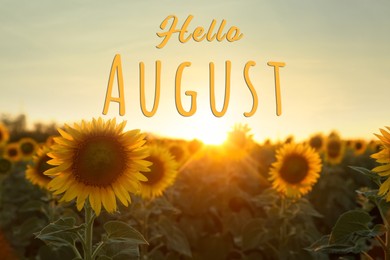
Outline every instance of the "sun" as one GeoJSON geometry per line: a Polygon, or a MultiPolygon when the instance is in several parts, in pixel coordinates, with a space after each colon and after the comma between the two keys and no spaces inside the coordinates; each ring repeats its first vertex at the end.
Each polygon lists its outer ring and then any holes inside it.
{"type": "Polygon", "coordinates": [[[199,133],[199,136],[195,139],[197,139],[201,140],[204,144],[209,145],[220,145],[224,143],[226,141],[227,137],[227,131],[223,131],[219,132],[218,130],[214,131],[211,131],[214,129],[210,129],[210,131],[206,131],[202,133],[199,133]]]}
{"type": "Polygon", "coordinates": [[[198,118],[193,118],[191,123],[192,125],[186,128],[186,130],[176,134],[177,136],[189,140],[195,139],[200,140],[203,144],[210,145],[222,145],[226,140],[229,132],[231,128],[231,125],[224,121],[221,121],[211,116],[202,116],[198,118]]]}

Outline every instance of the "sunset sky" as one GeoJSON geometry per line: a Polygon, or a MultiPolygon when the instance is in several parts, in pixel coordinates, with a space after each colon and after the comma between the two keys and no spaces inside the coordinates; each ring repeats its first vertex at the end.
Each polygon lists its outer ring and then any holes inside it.
{"type": "Polygon", "coordinates": [[[372,134],[382,127],[390,124],[390,2],[386,0],[307,1],[204,1],[151,0],[139,1],[0,1],[0,113],[15,115],[25,113],[30,121],[69,123],[102,115],[110,69],[115,54],[120,54],[122,59],[126,114],[121,118],[117,103],[111,103],[107,118],[117,117],[118,121],[127,120],[129,128],[137,128],[163,136],[185,138],[197,138],[208,141],[222,140],[235,123],[249,124],[256,140],[283,139],[290,135],[303,139],[316,132],[328,133],[332,130],[338,130],[342,137],[374,138],[372,134]],[[169,15],[177,16],[179,29],[189,15],[195,16],[188,27],[189,34],[199,25],[208,30],[212,20],[216,20],[216,31],[224,18],[226,22],[224,33],[232,26],[237,26],[244,35],[242,39],[234,42],[209,41],[180,43],[176,33],[161,50],[155,47],[163,40],[155,34],[162,31],[159,24],[169,15]],[[155,116],[147,119],[140,110],[139,80],[139,62],[145,62],[146,101],[148,109],[152,108],[155,79],[155,60],[160,60],[162,65],[160,105],[155,116]],[[214,62],[217,105],[218,111],[222,108],[224,92],[226,59],[232,63],[231,96],[227,113],[221,118],[214,117],[211,112],[209,98],[209,63],[214,62]],[[175,76],[178,65],[187,61],[192,65],[184,70],[182,82],[182,100],[185,110],[190,108],[189,98],[183,93],[189,89],[197,92],[197,112],[193,116],[185,118],[178,114],[175,105],[175,76]],[[243,76],[245,63],[251,60],[257,63],[248,73],[259,98],[258,111],[249,119],[242,115],[252,107],[252,98],[243,76]],[[276,106],[273,68],[267,65],[268,61],[286,62],[286,66],[280,69],[282,116],[276,116],[276,106]]]}

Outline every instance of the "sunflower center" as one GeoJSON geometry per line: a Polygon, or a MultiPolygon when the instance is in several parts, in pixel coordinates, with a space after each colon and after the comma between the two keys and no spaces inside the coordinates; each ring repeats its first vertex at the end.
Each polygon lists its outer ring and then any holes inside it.
{"type": "Polygon", "coordinates": [[[362,145],[363,147],[362,143],[358,142],[356,143],[355,144],[355,149],[358,150],[362,149],[362,145]]]}
{"type": "Polygon", "coordinates": [[[114,138],[110,136],[98,136],[87,139],[84,143],[83,142],[76,152],[74,157],[73,172],[76,178],[87,185],[96,186],[108,186],[115,182],[116,179],[122,175],[126,166],[126,152],[121,144],[114,138]]]}
{"type": "Polygon", "coordinates": [[[337,141],[330,141],[327,146],[328,156],[332,158],[335,158],[339,156],[341,148],[341,144],[340,142],[336,140],[337,141]]]}
{"type": "Polygon", "coordinates": [[[29,142],[24,142],[26,143],[22,143],[20,147],[21,150],[24,155],[28,155],[32,154],[34,150],[34,146],[33,144],[29,142]]]}
{"type": "Polygon", "coordinates": [[[3,134],[1,130],[0,131],[0,143],[3,139],[3,134]]]}
{"type": "Polygon", "coordinates": [[[18,154],[18,150],[15,148],[11,148],[7,150],[8,156],[12,158],[17,156],[18,154]]]}
{"type": "Polygon", "coordinates": [[[309,167],[307,160],[301,156],[297,155],[291,155],[287,157],[286,157],[280,170],[281,176],[282,179],[291,184],[295,184],[299,183],[306,177],[308,173],[309,167]]]}
{"type": "Polygon", "coordinates": [[[151,185],[153,185],[157,183],[164,177],[165,169],[164,165],[162,161],[156,157],[152,156],[147,157],[149,158],[144,159],[153,163],[149,168],[150,168],[150,172],[147,172],[143,173],[148,180],[147,182],[144,182],[144,184],[151,185]]]}
{"type": "Polygon", "coordinates": [[[311,139],[310,142],[310,146],[316,149],[318,149],[322,147],[322,139],[319,137],[315,137],[311,139]]]}
{"type": "Polygon", "coordinates": [[[46,162],[52,159],[47,155],[46,155],[42,157],[41,157],[37,164],[37,170],[39,174],[43,177],[47,178],[48,179],[52,179],[48,176],[43,174],[45,171],[50,169],[54,167],[46,162]]]}

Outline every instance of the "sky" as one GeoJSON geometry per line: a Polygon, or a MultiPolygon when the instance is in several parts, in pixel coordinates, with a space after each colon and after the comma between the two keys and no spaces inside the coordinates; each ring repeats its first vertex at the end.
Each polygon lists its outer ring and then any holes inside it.
{"type": "Polygon", "coordinates": [[[261,141],[267,138],[282,140],[293,134],[299,141],[317,132],[328,133],[335,129],[345,138],[374,138],[373,134],[389,124],[390,72],[390,2],[385,0],[303,1],[228,1],[149,0],[141,1],[0,1],[0,113],[14,115],[25,113],[30,122],[45,122],[70,123],[101,116],[106,119],[116,117],[118,121],[127,120],[128,129],[136,128],[162,136],[191,139],[196,138],[210,142],[222,141],[236,123],[247,124],[251,129],[255,139],[261,141]],[[169,14],[177,17],[178,30],[190,14],[194,17],[188,26],[188,35],[201,25],[207,33],[212,21],[216,21],[215,32],[223,20],[227,21],[223,33],[233,26],[237,26],[244,37],[234,42],[222,41],[180,42],[176,32],[162,49],[155,48],[163,40],[155,34],[162,31],[160,24],[169,14]],[[117,53],[121,55],[126,113],[120,117],[118,104],[110,103],[108,115],[102,115],[112,61],[117,53]],[[231,96],[226,114],[218,119],[211,113],[209,97],[209,63],[213,61],[215,68],[216,106],[220,111],[224,102],[225,63],[228,59],[231,63],[231,96]],[[146,106],[152,109],[155,80],[155,63],[161,60],[161,95],[158,109],[154,117],[145,117],[140,108],[140,81],[139,62],[145,63],[146,106]],[[183,93],[188,90],[197,92],[197,112],[191,117],[182,117],[175,107],[175,76],[179,65],[184,62],[192,62],[183,72],[181,97],[185,111],[190,108],[190,98],[183,93]],[[276,116],[274,69],[266,64],[270,61],[284,62],[286,66],[280,69],[280,82],[282,115],[276,116]],[[249,76],[258,97],[258,107],[254,116],[246,118],[242,113],[251,111],[253,100],[244,78],[244,66],[249,60],[257,63],[249,71],[249,76]]]}

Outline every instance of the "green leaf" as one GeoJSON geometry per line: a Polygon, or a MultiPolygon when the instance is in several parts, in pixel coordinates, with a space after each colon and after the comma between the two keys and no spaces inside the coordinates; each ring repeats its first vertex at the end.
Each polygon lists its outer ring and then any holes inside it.
{"type": "Polygon", "coordinates": [[[47,245],[44,245],[39,248],[38,254],[38,258],[36,259],[47,260],[51,259],[62,260],[73,259],[73,260],[77,259],[79,260],[79,258],[75,258],[75,255],[73,251],[68,247],[62,247],[54,248],[47,245]]]}
{"type": "Polygon", "coordinates": [[[314,209],[312,205],[307,199],[303,198],[302,197],[299,201],[299,213],[308,216],[316,217],[321,218],[323,217],[319,212],[314,209]]]}
{"type": "Polygon", "coordinates": [[[376,190],[356,190],[356,193],[360,194],[367,198],[368,199],[373,201],[374,200],[378,197],[378,189],[374,189],[376,190]]]}
{"type": "Polygon", "coordinates": [[[251,199],[254,203],[256,206],[261,207],[267,206],[274,205],[277,203],[278,198],[278,194],[272,189],[269,189],[265,190],[260,194],[256,196],[251,199]]]}
{"type": "Polygon", "coordinates": [[[272,238],[269,233],[265,228],[264,230],[264,220],[259,218],[258,219],[254,219],[249,222],[243,227],[242,232],[242,244],[243,250],[248,250],[257,248],[272,238]]]}
{"type": "Polygon", "coordinates": [[[330,238],[330,244],[342,244],[349,240],[351,236],[360,232],[369,230],[368,225],[371,221],[371,216],[367,213],[363,211],[356,210],[352,210],[345,213],[340,216],[332,230],[330,238]]]}
{"type": "Polygon", "coordinates": [[[186,236],[185,235],[176,225],[167,218],[165,217],[161,217],[158,224],[159,224],[158,227],[166,239],[167,241],[167,246],[168,248],[186,256],[192,257],[192,254],[191,249],[186,236]]]}
{"type": "Polygon", "coordinates": [[[313,252],[320,252],[332,254],[344,254],[353,253],[357,254],[367,250],[366,239],[362,237],[362,238],[357,239],[354,244],[349,241],[351,243],[342,244],[329,244],[329,241],[330,235],[328,235],[321,237],[318,241],[314,242],[310,247],[304,249],[313,252]]]}
{"type": "Polygon", "coordinates": [[[140,258],[139,247],[138,245],[130,244],[127,242],[121,242],[108,240],[101,250],[98,255],[98,259],[101,260],[109,260],[134,259],[138,259],[140,258]]]}
{"type": "Polygon", "coordinates": [[[51,223],[45,227],[38,233],[36,233],[36,237],[44,241],[49,244],[56,246],[66,246],[73,245],[74,241],[76,241],[77,237],[76,232],[84,228],[84,225],[78,226],[75,227],[75,218],[66,218],[60,219],[53,223],[51,223]]]}
{"type": "Polygon", "coordinates": [[[138,231],[129,225],[124,222],[118,221],[109,221],[104,224],[104,229],[106,230],[107,234],[109,240],[113,241],[124,242],[128,242],[134,244],[148,244],[148,243],[139,231],[138,231]]]}
{"type": "Polygon", "coordinates": [[[33,233],[39,231],[45,224],[43,220],[36,217],[31,217],[23,222],[23,224],[14,230],[15,236],[22,240],[26,240],[31,238],[33,235],[33,233]]]}
{"type": "Polygon", "coordinates": [[[386,233],[387,231],[387,229],[385,225],[381,224],[378,224],[374,226],[367,235],[371,237],[380,236],[386,233]]]}
{"type": "Polygon", "coordinates": [[[372,180],[375,183],[379,186],[381,185],[380,178],[381,177],[377,174],[363,167],[352,166],[348,166],[352,169],[366,176],[372,180]]]}

